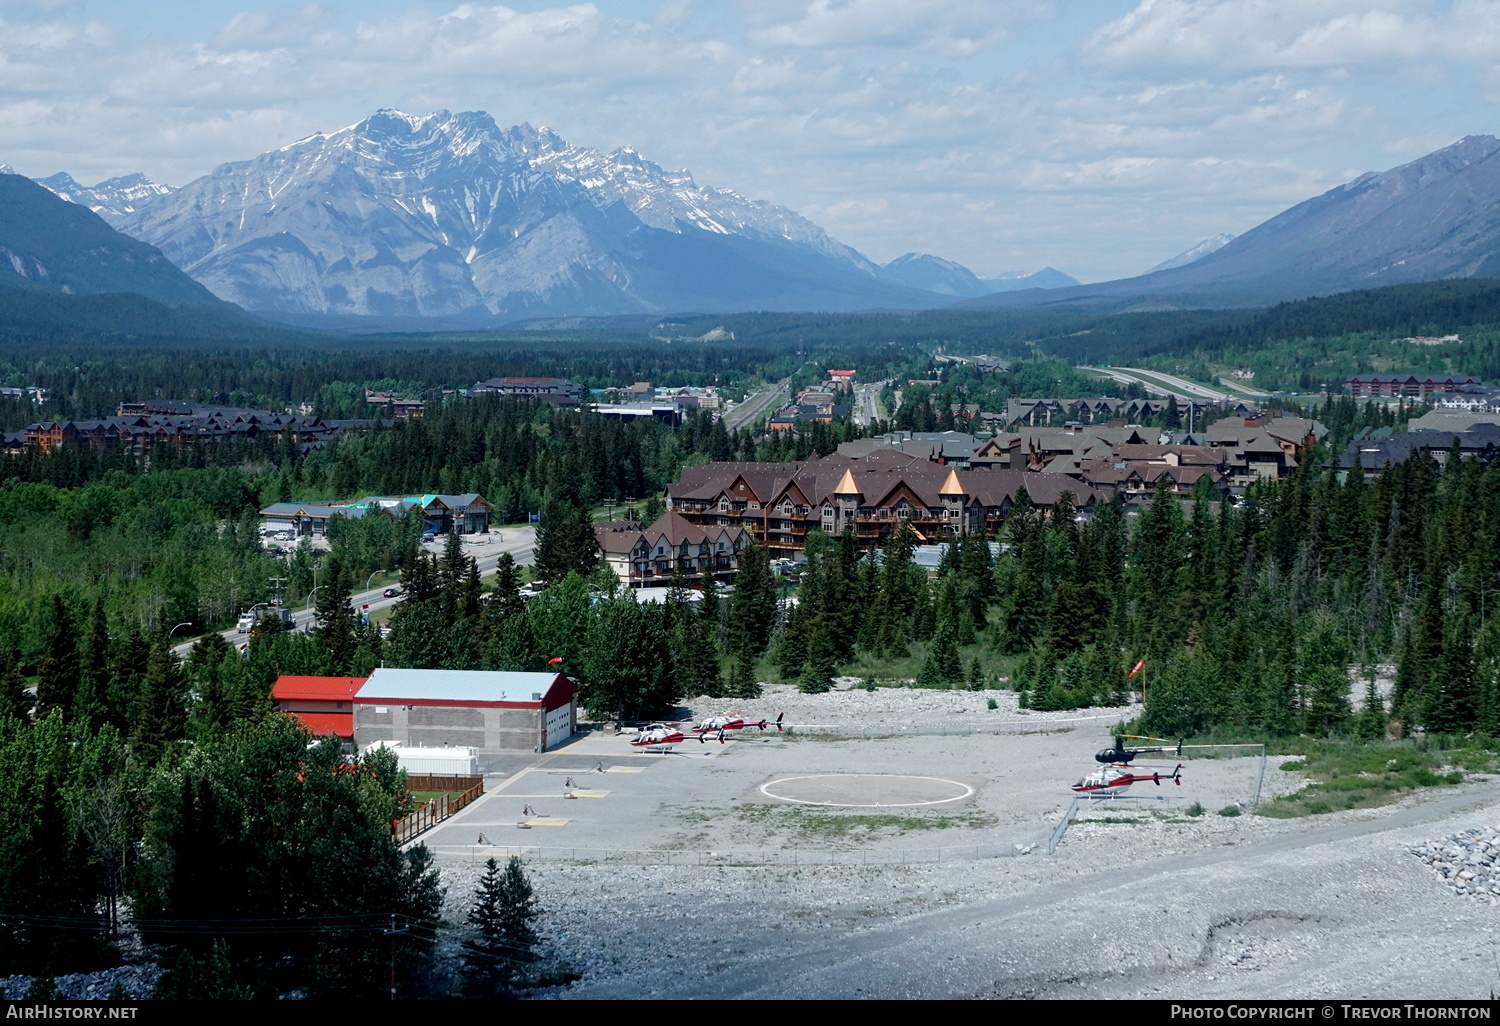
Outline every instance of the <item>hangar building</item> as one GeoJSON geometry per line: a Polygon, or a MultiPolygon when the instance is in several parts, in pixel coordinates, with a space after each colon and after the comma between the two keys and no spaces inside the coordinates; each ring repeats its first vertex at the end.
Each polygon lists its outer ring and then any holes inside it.
{"type": "Polygon", "coordinates": [[[481,755],[520,751],[544,751],[569,738],[577,727],[576,688],[570,679],[558,673],[402,669],[378,668],[359,689],[353,700],[354,739],[360,751],[379,740],[410,747],[473,746],[481,755]]]}

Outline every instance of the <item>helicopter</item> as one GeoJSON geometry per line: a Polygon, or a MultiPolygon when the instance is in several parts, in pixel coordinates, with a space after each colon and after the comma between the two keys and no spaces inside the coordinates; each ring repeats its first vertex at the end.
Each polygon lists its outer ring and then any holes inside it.
{"type": "Polygon", "coordinates": [[[1071,787],[1074,792],[1092,797],[1111,797],[1122,793],[1135,783],[1154,782],[1158,787],[1164,779],[1173,781],[1176,785],[1181,786],[1180,774],[1183,764],[1179,762],[1173,772],[1165,777],[1159,770],[1148,773],[1133,773],[1128,766],[1104,766],[1088,774],[1071,787]]]}
{"type": "Polygon", "coordinates": [[[1095,760],[1100,763],[1127,766],[1139,755],[1157,753],[1174,752],[1176,757],[1182,758],[1182,741],[1177,741],[1174,747],[1168,739],[1131,735],[1116,735],[1114,739],[1114,747],[1101,750],[1095,754],[1095,760]],[[1167,747],[1128,748],[1125,744],[1126,740],[1166,741],[1167,747]]]}
{"type": "Polygon", "coordinates": [[[691,730],[698,735],[700,742],[704,741],[705,735],[717,733],[721,744],[725,739],[725,732],[742,730],[752,726],[763,732],[769,726],[774,725],[779,733],[783,730],[782,721],[785,715],[783,711],[774,722],[763,719],[759,721],[747,721],[740,717],[731,715],[714,716],[698,722],[691,730]]]}
{"type": "Polygon", "coordinates": [[[686,735],[680,730],[661,724],[654,724],[640,731],[628,742],[634,747],[662,753],[670,751],[671,746],[686,740],[686,735]]]}

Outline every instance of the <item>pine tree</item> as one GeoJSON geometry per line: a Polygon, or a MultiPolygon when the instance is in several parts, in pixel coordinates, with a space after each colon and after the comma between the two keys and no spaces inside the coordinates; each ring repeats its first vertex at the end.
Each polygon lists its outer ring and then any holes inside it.
{"type": "Polygon", "coordinates": [[[140,711],[133,740],[133,749],[149,766],[159,761],[168,744],[184,737],[186,720],[186,697],[175,657],[164,642],[158,642],[152,647],[140,698],[140,711]]]}
{"type": "Polygon", "coordinates": [[[984,690],[985,684],[985,676],[977,657],[972,660],[967,679],[967,686],[969,691],[977,691],[984,690]]]}
{"type": "Polygon", "coordinates": [[[337,557],[330,556],[327,562],[325,580],[321,586],[316,608],[318,633],[328,652],[336,674],[348,674],[351,670],[357,644],[354,632],[353,613],[350,606],[351,588],[342,563],[337,557]]]}
{"type": "Polygon", "coordinates": [[[746,654],[742,653],[735,657],[732,666],[728,689],[728,697],[741,698],[758,698],[761,694],[761,688],[755,674],[754,661],[746,654]]]}
{"type": "Polygon", "coordinates": [[[530,922],[538,915],[533,898],[533,890],[524,873],[520,858],[512,856],[507,861],[503,872],[496,858],[487,859],[485,873],[476,888],[467,919],[474,932],[464,943],[463,986],[465,997],[472,999],[500,998],[508,995],[510,986],[519,978],[521,967],[532,960],[536,936],[530,922]]]}
{"type": "Polygon", "coordinates": [[[32,703],[25,691],[25,680],[18,667],[18,656],[13,652],[6,655],[0,674],[0,719],[11,717],[23,721],[27,719],[32,703]]]}
{"type": "Polygon", "coordinates": [[[767,552],[761,545],[753,544],[741,552],[729,614],[729,650],[733,655],[746,654],[752,659],[760,656],[765,650],[777,617],[777,584],[770,570],[767,552]]]}
{"type": "Polygon", "coordinates": [[[48,640],[47,655],[41,666],[36,691],[36,719],[44,719],[53,709],[61,709],[65,715],[72,713],[81,674],[81,669],[73,619],[61,595],[54,595],[52,602],[52,625],[48,640]]]}

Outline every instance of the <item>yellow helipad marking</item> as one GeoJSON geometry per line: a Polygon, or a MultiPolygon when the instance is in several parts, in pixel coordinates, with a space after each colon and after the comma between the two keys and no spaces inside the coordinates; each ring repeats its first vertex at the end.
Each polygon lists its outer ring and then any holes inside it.
{"type": "Polygon", "coordinates": [[[568,819],[560,819],[538,820],[532,819],[523,821],[527,826],[534,827],[561,827],[566,825],[571,821],[568,819]]]}
{"type": "Polygon", "coordinates": [[[612,773],[633,773],[637,774],[643,772],[643,770],[636,768],[610,767],[605,770],[605,772],[612,773]]]}

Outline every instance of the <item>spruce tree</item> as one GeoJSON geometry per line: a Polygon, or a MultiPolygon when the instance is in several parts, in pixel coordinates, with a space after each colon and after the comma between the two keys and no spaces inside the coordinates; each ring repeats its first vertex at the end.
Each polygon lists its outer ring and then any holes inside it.
{"type": "Polygon", "coordinates": [[[743,653],[754,659],[765,651],[777,618],[777,583],[770,570],[767,552],[762,546],[753,543],[741,553],[729,612],[729,651],[737,655],[743,653]]]}
{"type": "Polygon", "coordinates": [[[133,740],[133,750],[150,766],[158,761],[168,745],[184,737],[186,720],[186,696],[175,657],[163,641],[152,646],[140,698],[140,711],[133,740]]]}
{"type": "Polygon", "coordinates": [[[760,683],[756,680],[754,660],[746,654],[742,653],[733,659],[728,689],[729,697],[746,699],[760,697],[761,693],[760,683]]]}
{"type": "Polygon", "coordinates": [[[13,651],[6,654],[0,668],[0,720],[9,717],[23,721],[27,719],[33,703],[25,690],[25,680],[20,672],[18,663],[19,659],[18,653],[13,651]]]}
{"type": "Polygon", "coordinates": [[[81,675],[81,668],[73,619],[61,595],[54,595],[52,601],[52,623],[47,645],[47,655],[42,663],[36,689],[36,718],[43,719],[54,709],[62,710],[65,715],[72,714],[81,675]]]}
{"type": "Polygon", "coordinates": [[[538,915],[533,898],[533,890],[524,873],[520,859],[512,855],[507,861],[503,871],[495,858],[487,859],[485,873],[477,885],[467,919],[474,932],[464,943],[463,982],[464,996],[471,999],[492,999],[506,996],[511,986],[520,976],[521,967],[532,960],[537,937],[530,923],[538,915]]]}

